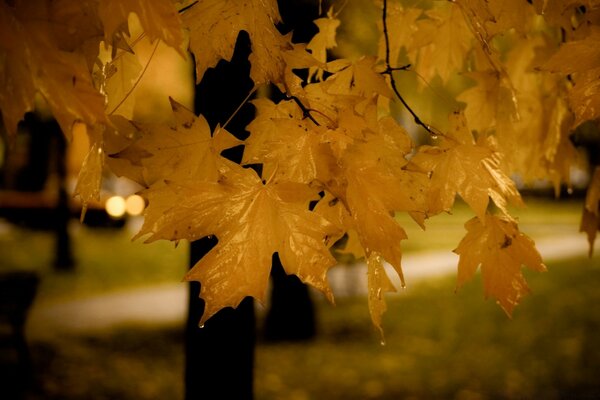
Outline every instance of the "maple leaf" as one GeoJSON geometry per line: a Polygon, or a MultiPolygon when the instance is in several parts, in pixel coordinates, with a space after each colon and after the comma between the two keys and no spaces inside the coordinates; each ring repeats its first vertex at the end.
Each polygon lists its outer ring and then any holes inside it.
{"type": "Polygon", "coordinates": [[[493,16],[492,20],[486,21],[486,31],[491,36],[503,33],[513,29],[522,34],[528,32],[533,21],[535,14],[532,5],[527,3],[523,4],[521,0],[487,0],[488,10],[493,16]]]}
{"type": "Polygon", "coordinates": [[[25,113],[33,110],[33,100],[36,93],[42,94],[65,135],[70,135],[74,121],[82,121],[90,125],[106,122],[104,111],[103,97],[93,87],[85,59],[81,54],[61,51],[53,40],[42,27],[36,25],[35,21],[21,20],[15,16],[18,12],[3,2],[0,6],[0,63],[0,107],[6,128],[10,136],[15,134],[17,124],[25,113]]]}
{"type": "Polygon", "coordinates": [[[466,58],[472,47],[473,36],[459,8],[452,3],[444,5],[428,10],[425,14],[428,18],[417,20],[416,24],[417,30],[408,49],[408,54],[415,70],[427,81],[431,81],[436,73],[441,77],[443,82],[447,82],[451,74],[458,70],[461,70],[466,58]]]}
{"type": "Polygon", "coordinates": [[[116,47],[114,42],[119,42],[124,35],[129,36],[128,23],[129,14],[135,13],[146,36],[152,41],[159,39],[169,46],[174,48],[185,58],[185,53],[183,48],[184,38],[181,21],[177,10],[172,0],[155,0],[151,1],[141,0],[101,0],[98,4],[98,14],[103,23],[105,42],[116,47]]]}
{"type": "Polygon", "coordinates": [[[486,132],[496,125],[497,120],[516,120],[517,111],[514,107],[514,103],[511,90],[506,86],[504,81],[496,70],[487,70],[468,73],[464,75],[476,80],[477,84],[471,88],[467,89],[456,98],[458,100],[466,103],[465,115],[471,127],[479,132],[486,132]]]}
{"type": "Polygon", "coordinates": [[[280,84],[284,82],[285,61],[282,52],[292,48],[288,38],[280,34],[275,25],[281,21],[276,1],[272,0],[250,0],[246,1],[230,0],[200,0],[183,13],[182,18],[184,23],[190,31],[190,49],[194,53],[196,64],[196,75],[197,83],[201,80],[207,68],[214,67],[220,59],[231,60],[239,31],[243,30],[247,32],[250,37],[252,52],[249,58],[251,65],[250,76],[256,86],[265,83],[271,82],[280,84]]]}
{"type": "MultiPolygon", "coordinates": [[[[313,37],[306,47],[319,62],[326,63],[327,61],[327,50],[335,48],[337,46],[336,37],[336,31],[340,24],[340,20],[334,17],[333,12],[333,8],[330,8],[325,18],[319,18],[313,21],[318,28],[318,32],[313,37]]],[[[307,80],[310,81],[314,78],[317,80],[323,80],[324,68],[312,67],[309,70],[309,75],[307,80]]]]}
{"type": "Polygon", "coordinates": [[[246,128],[250,133],[250,137],[245,141],[246,145],[243,160],[245,164],[263,163],[263,175],[272,179],[288,180],[296,182],[309,183],[317,179],[322,179],[327,174],[328,164],[333,161],[327,146],[322,141],[320,133],[314,123],[307,119],[303,119],[302,110],[292,101],[283,101],[277,104],[267,99],[259,99],[252,102],[257,111],[256,117],[246,128]]]}
{"type": "Polygon", "coordinates": [[[15,13],[20,21],[28,21],[36,25],[36,29],[41,30],[51,37],[59,49],[70,52],[80,50],[85,54],[88,65],[92,65],[98,54],[98,48],[103,35],[102,22],[98,15],[98,0],[82,0],[78,1],[64,0],[27,0],[16,2],[15,13]]]}
{"type": "Polygon", "coordinates": [[[392,98],[393,94],[384,77],[376,71],[377,58],[373,56],[371,57],[363,57],[354,62],[343,59],[338,60],[328,63],[328,70],[335,73],[328,78],[329,85],[327,91],[328,93],[338,95],[349,95],[367,98],[374,94],[378,94],[388,98],[392,98]]]}
{"type": "Polygon", "coordinates": [[[372,322],[379,331],[382,339],[382,343],[384,343],[383,339],[382,316],[387,309],[384,297],[384,293],[389,292],[395,292],[396,290],[387,275],[383,266],[381,255],[376,252],[372,252],[367,258],[368,278],[368,304],[372,322]]]}
{"type": "MultiPolygon", "coordinates": [[[[232,163],[219,155],[222,151],[242,143],[223,128],[217,127],[212,137],[209,125],[203,116],[196,117],[194,113],[175,101],[171,99],[174,121],[170,124],[136,124],[142,133],[140,138],[124,150],[113,156],[115,158],[128,159],[134,165],[142,166],[143,181],[137,181],[142,185],[149,186],[162,179],[167,179],[171,181],[185,181],[191,179],[210,181],[216,181],[222,173],[231,167],[232,163]]],[[[134,171],[129,177],[134,179],[140,176],[134,171]]]]}
{"type": "Polygon", "coordinates": [[[465,116],[459,113],[454,113],[450,119],[451,130],[442,138],[440,147],[434,146],[423,146],[411,162],[432,173],[429,197],[429,206],[434,212],[449,211],[454,203],[455,197],[458,193],[483,221],[490,198],[507,215],[506,205],[507,201],[522,206],[522,200],[513,182],[500,169],[500,156],[494,149],[493,140],[481,136],[476,144],[467,126],[465,116]]]}
{"type": "Polygon", "coordinates": [[[421,9],[412,7],[404,8],[400,3],[394,2],[387,5],[387,26],[389,45],[386,50],[385,36],[383,34],[383,25],[381,21],[377,21],[381,33],[378,45],[378,56],[380,60],[386,60],[386,51],[389,51],[389,55],[390,63],[395,64],[398,60],[403,48],[410,48],[413,36],[418,30],[416,23],[417,19],[422,15],[423,11],[421,9]]]}
{"type": "Polygon", "coordinates": [[[586,232],[589,244],[589,257],[592,257],[594,248],[594,244],[598,230],[600,232],[600,167],[597,166],[594,171],[592,178],[589,182],[583,211],[580,226],[580,232],[586,232]]]}
{"type": "Polygon", "coordinates": [[[459,256],[457,288],[459,288],[473,277],[478,267],[481,266],[485,297],[496,297],[498,304],[510,317],[514,308],[530,290],[522,274],[521,266],[524,265],[535,271],[542,272],[547,271],[540,255],[531,239],[519,231],[517,224],[511,219],[486,214],[483,218],[475,217],[467,222],[465,226],[467,233],[454,251],[459,256]]]}
{"type": "Polygon", "coordinates": [[[122,51],[118,53],[116,57],[102,65],[94,76],[98,86],[106,97],[106,108],[109,114],[113,114],[118,110],[120,114],[127,115],[132,115],[134,106],[133,97],[128,97],[132,89],[139,78],[143,70],[142,66],[136,54],[122,51]]]}
{"type": "Polygon", "coordinates": [[[308,210],[308,202],[315,199],[315,192],[305,185],[281,182],[264,184],[253,170],[238,167],[230,171],[218,182],[192,181],[160,184],[144,193],[149,200],[144,226],[138,235],[151,234],[147,241],[162,239],[174,240],[183,239],[193,240],[211,234],[217,235],[218,244],[191,269],[184,279],[200,281],[202,285],[200,296],[206,304],[200,325],[223,307],[235,307],[247,296],[252,296],[264,302],[273,253],[277,252],[287,273],[297,275],[302,281],[319,289],[332,301],[332,295],[326,280],[326,271],[336,263],[328,250],[327,231],[335,232],[334,228],[327,220],[308,210]]]}
{"type": "Polygon", "coordinates": [[[574,124],[578,125],[582,122],[600,116],[600,85],[597,80],[600,75],[600,30],[596,29],[583,39],[564,43],[552,57],[539,68],[552,72],[559,72],[563,74],[574,74],[572,78],[574,85],[568,96],[576,117],[574,124]]]}
{"type": "Polygon", "coordinates": [[[80,197],[82,204],[81,221],[83,221],[89,203],[100,198],[101,183],[105,160],[105,155],[103,139],[103,133],[106,128],[104,125],[96,125],[90,129],[84,124],[76,123],[74,129],[82,129],[89,139],[90,143],[88,152],[81,166],[73,195],[80,197]]]}

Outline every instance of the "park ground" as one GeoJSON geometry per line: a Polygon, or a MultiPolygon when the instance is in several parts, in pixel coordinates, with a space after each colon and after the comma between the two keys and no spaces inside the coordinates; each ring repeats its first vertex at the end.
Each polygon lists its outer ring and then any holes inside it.
{"type": "MultiPolygon", "coordinates": [[[[453,272],[457,260],[451,252],[465,232],[461,224],[469,218],[469,211],[460,204],[454,214],[433,219],[426,232],[420,232],[409,220],[402,220],[410,236],[404,247],[407,289],[388,297],[388,311],[384,317],[385,346],[370,323],[363,287],[364,273],[360,266],[334,268],[331,275],[337,306],[333,306],[314,295],[318,321],[318,336],[310,342],[273,344],[258,340],[255,367],[256,399],[357,399],[442,398],[471,399],[504,398],[600,398],[600,347],[597,337],[600,327],[600,257],[587,258],[585,237],[577,232],[581,201],[550,202],[531,199],[527,210],[518,212],[522,229],[537,241],[549,271],[543,274],[525,272],[533,293],[522,302],[510,320],[492,300],[484,301],[479,277],[456,293],[453,272]]],[[[0,247],[4,265],[37,271],[43,279],[30,315],[27,332],[35,368],[34,389],[27,392],[30,399],[177,399],[183,397],[183,319],[185,315],[186,290],[180,280],[187,267],[187,248],[183,244],[176,248],[170,243],[143,244],[129,241],[130,231],[102,230],[74,226],[74,249],[78,264],[75,274],[57,274],[51,270],[52,235],[4,226],[0,231],[0,247]]],[[[264,308],[257,306],[260,338],[264,308]]]]}

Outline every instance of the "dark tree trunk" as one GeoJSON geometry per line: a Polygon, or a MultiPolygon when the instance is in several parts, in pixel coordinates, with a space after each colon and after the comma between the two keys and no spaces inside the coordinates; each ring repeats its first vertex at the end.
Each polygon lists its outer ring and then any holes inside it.
{"type": "MultiPolygon", "coordinates": [[[[203,328],[198,327],[198,323],[204,311],[204,302],[199,298],[200,284],[196,282],[190,282],[189,308],[186,335],[185,396],[187,400],[208,399],[253,399],[253,365],[254,359],[255,325],[253,302],[250,298],[245,299],[236,309],[225,309],[220,311],[207,322],[203,328]]],[[[218,124],[224,124],[251,91],[253,84],[249,77],[249,66],[248,58],[250,47],[248,35],[243,33],[238,38],[232,62],[220,62],[216,68],[208,70],[203,79],[196,88],[195,113],[204,115],[212,129],[218,124]]],[[[247,134],[244,129],[254,115],[251,105],[245,105],[227,126],[227,130],[242,140],[247,134]]],[[[217,244],[215,237],[192,242],[191,249],[190,267],[194,264],[217,244]]],[[[243,149],[240,147],[227,152],[226,157],[240,163],[243,149]]]]}
{"type": "MultiPolygon", "coordinates": [[[[198,322],[204,310],[204,302],[198,298],[200,285],[194,281],[190,285],[190,294],[188,320],[186,328],[186,356],[185,391],[187,400],[206,399],[253,399],[253,372],[255,333],[255,323],[253,301],[247,298],[235,309],[221,310],[200,329],[198,322]]],[[[224,124],[251,91],[253,84],[249,77],[250,66],[248,59],[250,52],[250,42],[247,34],[243,31],[238,38],[232,62],[220,62],[215,69],[209,69],[196,89],[195,104],[195,113],[204,115],[212,129],[218,124],[224,124]]],[[[303,327],[290,324],[285,311],[272,313],[269,324],[278,326],[278,332],[290,338],[289,329],[294,328],[293,336],[302,331],[303,338],[314,334],[314,316],[307,289],[294,277],[287,277],[279,263],[275,263],[274,282],[277,288],[274,294],[275,299],[283,297],[278,294],[291,288],[298,294],[292,299],[284,298],[285,303],[306,316],[300,323],[303,327]]],[[[294,41],[306,41],[317,31],[311,21],[318,16],[317,0],[288,0],[279,2],[281,13],[287,24],[281,27],[283,31],[294,30],[294,41]]],[[[227,130],[242,140],[248,135],[244,128],[253,118],[253,108],[247,103],[228,124],[227,130]]],[[[218,243],[216,238],[205,238],[191,244],[190,267],[218,243]]],[[[243,148],[239,147],[222,154],[233,161],[241,162],[243,148]]]]}

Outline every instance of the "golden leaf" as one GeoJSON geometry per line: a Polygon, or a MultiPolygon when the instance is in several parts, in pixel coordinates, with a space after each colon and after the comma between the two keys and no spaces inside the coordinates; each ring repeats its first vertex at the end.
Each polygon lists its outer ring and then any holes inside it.
{"type": "MultiPolygon", "coordinates": [[[[224,171],[230,168],[232,163],[219,155],[224,150],[242,143],[224,129],[217,127],[211,137],[210,127],[203,116],[196,117],[194,113],[187,109],[182,105],[171,99],[174,120],[173,124],[136,124],[142,132],[141,137],[130,146],[112,157],[127,159],[134,165],[142,166],[143,181],[137,182],[145,186],[150,186],[159,180],[182,181],[193,179],[197,180],[216,181],[224,171]]],[[[133,169],[131,175],[122,170],[129,178],[134,179],[140,175],[133,169]]]]}
{"type": "Polygon", "coordinates": [[[451,75],[457,71],[461,70],[469,52],[472,48],[473,36],[459,8],[451,3],[444,3],[424,13],[428,17],[416,21],[417,30],[414,35],[412,42],[408,50],[408,54],[416,72],[427,82],[431,81],[436,74],[440,76],[443,82],[447,82],[451,75]]]}
{"type": "Polygon", "coordinates": [[[511,219],[486,214],[482,219],[475,217],[465,224],[467,232],[455,251],[459,256],[457,288],[459,288],[473,277],[478,267],[481,266],[485,298],[490,296],[495,298],[502,309],[511,317],[514,308],[520,301],[522,297],[531,292],[521,272],[521,266],[525,265],[535,271],[542,272],[546,270],[540,255],[531,239],[519,231],[517,224],[511,219]]]}
{"type": "Polygon", "coordinates": [[[251,65],[250,75],[256,86],[269,82],[280,84],[284,83],[284,76],[285,64],[282,52],[292,48],[291,44],[287,37],[282,36],[274,25],[282,20],[275,0],[250,0],[246,1],[228,0],[200,0],[183,13],[183,21],[190,31],[190,49],[194,53],[196,64],[196,75],[197,83],[201,80],[207,68],[214,67],[220,59],[231,60],[239,31],[243,30],[247,32],[251,42],[252,52],[249,58],[251,65]]]}
{"type": "Polygon", "coordinates": [[[175,48],[183,57],[186,53],[182,47],[184,43],[184,38],[181,21],[177,10],[172,0],[101,0],[98,5],[98,13],[104,25],[104,32],[105,42],[115,47],[115,41],[119,41],[119,37],[125,35],[129,36],[128,24],[128,20],[130,13],[135,13],[146,36],[152,41],[159,39],[169,46],[175,48]]]}
{"type": "Polygon", "coordinates": [[[159,184],[145,193],[149,201],[145,223],[139,235],[150,233],[149,241],[160,239],[176,240],[183,239],[193,240],[210,234],[216,235],[219,241],[216,247],[200,260],[186,276],[186,280],[196,280],[202,283],[201,296],[206,304],[201,324],[223,307],[235,307],[247,296],[252,296],[264,302],[273,253],[277,252],[287,273],[296,275],[304,282],[320,290],[332,301],[332,294],[326,280],[327,269],[335,264],[325,240],[328,231],[335,229],[328,221],[307,209],[309,201],[315,199],[314,191],[303,185],[291,183],[263,183],[253,170],[238,167],[229,171],[220,183],[200,181],[159,184]]]}
{"type": "Polygon", "coordinates": [[[367,258],[368,278],[368,304],[372,322],[379,331],[383,342],[384,335],[382,325],[382,316],[387,309],[384,297],[385,292],[395,292],[396,290],[389,279],[382,263],[382,256],[376,252],[372,252],[367,258]]]}
{"type": "Polygon", "coordinates": [[[66,136],[70,134],[74,121],[82,121],[91,126],[98,123],[105,123],[103,97],[94,89],[85,58],[80,54],[63,51],[59,49],[52,36],[48,35],[43,26],[37,26],[34,21],[18,19],[15,14],[19,12],[3,2],[0,6],[0,57],[3,61],[0,65],[0,107],[9,136],[15,134],[17,124],[26,112],[33,110],[33,99],[37,92],[43,96],[66,136]]]}
{"type": "Polygon", "coordinates": [[[475,143],[462,114],[455,113],[451,117],[451,128],[447,135],[443,136],[439,147],[423,146],[412,160],[413,163],[432,174],[428,198],[429,202],[429,207],[433,212],[448,211],[452,208],[456,194],[460,195],[473,210],[479,218],[483,220],[489,203],[489,197],[507,215],[506,206],[508,202],[518,205],[522,205],[522,201],[513,181],[500,170],[500,156],[496,151],[492,139],[483,136],[475,143]]]}

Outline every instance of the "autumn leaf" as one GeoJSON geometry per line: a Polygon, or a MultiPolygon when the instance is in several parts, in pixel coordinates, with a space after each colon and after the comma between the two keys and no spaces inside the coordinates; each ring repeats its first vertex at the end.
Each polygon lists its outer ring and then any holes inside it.
{"type": "Polygon", "coordinates": [[[369,309],[373,325],[379,330],[383,344],[384,342],[384,334],[382,326],[382,316],[387,309],[384,297],[385,292],[395,292],[396,290],[389,279],[383,265],[381,255],[376,252],[372,252],[367,259],[368,279],[368,301],[369,309]]]}
{"type": "Polygon", "coordinates": [[[483,219],[476,217],[468,221],[465,225],[467,233],[454,251],[459,254],[458,275],[457,287],[459,288],[472,279],[478,267],[481,266],[485,297],[495,297],[502,309],[511,317],[514,308],[530,290],[522,274],[521,266],[524,265],[535,271],[542,272],[546,270],[540,255],[531,239],[519,231],[517,224],[511,219],[486,214],[483,219]]]}
{"type": "Polygon", "coordinates": [[[158,39],[177,50],[185,58],[185,53],[183,48],[184,38],[180,16],[172,0],[155,0],[151,1],[139,0],[101,0],[98,4],[98,14],[103,23],[105,42],[116,47],[114,42],[125,36],[129,36],[128,21],[130,13],[135,13],[145,34],[151,42],[158,39]]]}
{"type": "Polygon", "coordinates": [[[248,164],[263,163],[263,176],[273,179],[286,180],[304,183],[309,183],[317,179],[321,179],[327,175],[328,164],[333,162],[329,149],[323,142],[318,128],[312,121],[303,118],[302,112],[296,103],[292,101],[282,101],[276,104],[267,99],[258,99],[252,102],[256,108],[257,114],[255,118],[246,128],[250,133],[250,137],[245,141],[246,147],[244,152],[243,163],[248,164]]]}
{"type": "Polygon", "coordinates": [[[475,80],[477,84],[457,96],[457,100],[461,101],[467,104],[464,112],[471,128],[481,133],[489,131],[496,126],[498,120],[505,121],[514,121],[518,119],[518,113],[515,107],[514,101],[511,90],[496,70],[484,70],[465,74],[465,76],[475,80]]]}
{"type": "Polygon", "coordinates": [[[416,24],[417,30],[412,37],[412,41],[408,50],[408,54],[416,72],[426,81],[431,81],[436,74],[440,76],[443,82],[447,82],[453,72],[461,70],[466,58],[472,47],[473,36],[459,8],[450,2],[442,5],[425,12],[426,18],[417,20],[416,24]]]}
{"type": "Polygon", "coordinates": [[[354,62],[350,62],[347,60],[338,60],[328,63],[328,70],[336,73],[328,78],[329,85],[327,91],[328,93],[336,95],[350,95],[368,98],[373,94],[377,94],[389,98],[393,97],[393,93],[382,75],[376,71],[376,57],[364,57],[354,62]]]}
{"type": "Polygon", "coordinates": [[[5,125],[10,135],[14,135],[18,123],[26,112],[34,110],[33,100],[37,92],[43,96],[66,136],[70,135],[74,121],[82,121],[90,125],[106,122],[104,111],[103,97],[93,87],[85,58],[80,54],[60,50],[52,37],[32,21],[18,19],[15,15],[18,11],[3,2],[0,6],[0,51],[2,62],[0,66],[0,107],[5,125]]]}
{"type": "Polygon", "coordinates": [[[419,152],[411,161],[416,165],[432,174],[430,190],[428,197],[430,209],[435,212],[451,210],[456,194],[460,195],[476,214],[483,221],[490,198],[507,215],[506,206],[508,202],[518,205],[522,205],[522,201],[514,183],[500,170],[500,156],[495,150],[494,142],[489,138],[482,136],[475,142],[462,114],[456,113],[451,116],[451,129],[441,140],[440,146],[423,146],[419,152]]]}
{"type": "Polygon", "coordinates": [[[285,62],[282,52],[291,49],[291,44],[288,39],[279,33],[274,25],[282,20],[275,0],[250,0],[246,1],[228,0],[200,0],[184,12],[182,18],[184,23],[190,31],[190,49],[194,53],[196,64],[196,75],[197,83],[201,80],[207,68],[214,67],[220,59],[231,60],[239,31],[243,30],[247,32],[250,37],[252,52],[249,58],[251,65],[250,76],[256,86],[269,82],[276,83],[283,83],[284,79],[285,62]]]}
{"type": "Polygon", "coordinates": [[[90,146],[87,154],[81,166],[73,196],[79,196],[82,203],[81,221],[83,221],[87,210],[88,205],[90,202],[99,200],[105,160],[105,155],[103,138],[103,134],[105,129],[105,125],[97,125],[89,129],[83,124],[78,123],[74,129],[80,128],[84,130],[90,141],[90,146]]]}
{"type": "Polygon", "coordinates": [[[548,61],[540,67],[544,70],[566,74],[574,74],[571,78],[574,84],[569,94],[569,101],[576,116],[575,127],[584,121],[594,119],[600,116],[600,84],[598,83],[600,75],[600,30],[593,30],[590,35],[581,40],[577,40],[565,43],[560,48],[548,61]]]}
{"type": "Polygon", "coordinates": [[[186,276],[186,280],[196,280],[202,283],[201,296],[207,304],[201,324],[223,307],[236,307],[245,296],[252,296],[264,302],[273,253],[278,252],[286,273],[297,275],[302,281],[319,289],[332,301],[332,294],[326,281],[326,272],[335,262],[329,251],[326,232],[335,229],[325,219],[308,210],[309,201],[315,199],[315,192],[304,185],[292,183],[263,183],[253,170],[239,167],[232,170],[218,182],[193,181],[161,184],[145,193],[149,202],[144,226],[138,236],[150,233],[149,241],[160,239],[176,240],[183,239],[194,240],[210,234],[216,235],[219,241],[216,247],[200,260],[186,276]]]}
{"type": "MultiPolygon", "coordinates": [[[[202,116],[198,117],[182,105],[171,99],[174,120],[170,125],[162,124],[136,124],[142,133],[140,138],[124,150],[113,156],[113,158],[127,159],[134,165],[142,167],[142,173],[143,181],[137,181],[144,186],[150,186],[161,179],[173,181],[184,181],[192,179],[210,181],[215,181],[230,167],[231,163],[219,154],[224,150],[242,143],[224,129],[217,126],[212,136],[207,120],[202,116]]],[[[134,179],[140,176],[133,170],[133,174],[128,174],[129,178],[134,179]]]]}
{"type": "Polygon", "coordinates": [[[115,58],[103,64],[95,76],[97,76],[97,85],[101,87],[106,96],[106,109],[109,114],[113,114],[116,111],[123,115],[133,115],[133,110],[134,106],[133,97],[128,98],[133,87],[139,79],[143,69],[136,54],[128,52],[120,52],[115,58]]]}
{"type": "MultiPolygon", "coordinates": [[[[387,13],[387,25],[389,45],[388,47],[390,63],[395,67],[403,48],[410,48],[413,38],[418,29],[416,22],[418,18],[422,15],[423,10],[411,7],[404,8],[399,2],[393,2],[388,4],[387,13]]],[[[386,45],[384,36],[382,33],[378,45],[378,56],[380,60],[386,60],[386,45]]],[[[383,32],[383,24],[378,21],[379,29],[383,32]]]]}
{"type": "MultiPolygon", "coordinates": [[[[333,15],[333,8],[331,8],[327,14],[327,17],[321,18],[314,20],[315,25],[317,25],[319,31],[313,37],[306,47],[319,62],[326,63],[327,61],[327,50],[335,48],[337,46],[336,39],[336,31],[340,24],[340,20],[333,15]]],[[[311,67],[309,71],[309,75],[308,82],[314,78],[321,81],[323,78],[323,68],[311,67]]]]}

